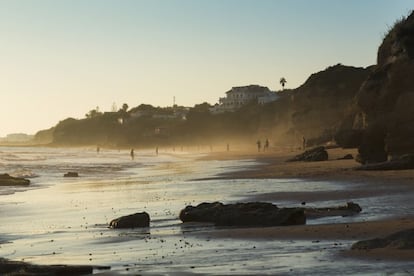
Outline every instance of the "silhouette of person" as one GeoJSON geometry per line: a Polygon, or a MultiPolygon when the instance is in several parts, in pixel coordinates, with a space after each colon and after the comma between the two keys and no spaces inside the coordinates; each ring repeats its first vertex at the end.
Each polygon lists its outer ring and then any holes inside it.
{"type": "Polygon", "coordinates": [[[100,147],[98,145],[96,150],[98,154],[100,151],[100,147]]]}
{"type": "Polygon", "coordinates": [[[261,141],[259,140],[257,140],[256,145],[257,143],[258,152],[262,151],[261,150],[261,141]]]}
{"type": "Polygon", "coordinates": [[[264,151],[266,151],[269,147],[269,140],[266,138],[264,147],[264,151]]]}
{"type": "Polygon", "coordinates": [[[157,146],[155,151],[156,153],[157,156],[158,154],[158,146],[157,146]]]}
{"type": "Polygon", "coordinates": [[[134,160],[134,149],[131,149],[130,154],[132,160],[134,160]]]}
{"type": "Polygon", "coordinates": [[[303,150],[307,149],[306,148],[306,139],[303,135],[303,150]]]}
{"type": "Polygon", "coordinates": [[[229,152],[230,148],[230,146],[228,142],[227,144],[227,152],[229,152]]]}

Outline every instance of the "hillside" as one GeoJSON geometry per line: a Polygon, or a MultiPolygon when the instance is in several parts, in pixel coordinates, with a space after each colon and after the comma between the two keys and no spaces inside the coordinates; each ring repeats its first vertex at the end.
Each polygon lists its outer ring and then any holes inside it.
{"type": "Polygon", "coordinates": [[[293,91],[293,96],[292,107],[294,111],[292,115],[292,122],[295,129],[311,143],[316,143],[325,142],[333,139],[334,135],[337,131],[352,105],[354,98],[362,84],[369,74],[371,68],[360,68],[338,64],[337,65],[329,67],[322,71],[312,74],[303,85],[293,91]]]}
{"type": "Polygon", "coordinates": [[[123,109],[116,112],[107,112],[103,113],[96,110],[89,111],[84,119],[78,119],[69,118],[60,122],[54,127],[46,131],[40,131],[36,136],[36,141],[48,141],[55,145],[77,146],[82,145],[105,145],[119,147],[137,145],[143,147],[179,145],[191,145],[241,142],[254,144],[257,139],[269,138],[273,144],[297,146],[302,145],[302,137],[306,137],[309,146],[330,141],[340,125],[343,118],[350,108],[358,89],[371,70],[338,64],[311,75],[303,85],[296,89],[279,92],[277,101],[261,105],[256,102],[250,102],[234,112],[227,112],[219,114],[213,114],[209,111],[211,107],[208,103],[198,104],[191,108],[179,107],[171,107],[161,108],[143,104],[129,110],[123,109]]]}
{"type": "Polygon", "coordinates": [[[414,154],[414,140],[410,139],[414,134],[414,111],[411,107],[414,102],[414,12],[397,22],[384,38],[378,50],[377,64],[366,68],[360,68],[338,64],[313,74],[298,88],[281,92],[277,101],[262,105],[252,101],[234,112],[227,112],[220,114],[212,114],[209,110],[211,105],[207,103],[198,104],[191,108],[177,107],[161,108],[143,104],[129,110],[123,109],[116,112],[102,113],[92,109],[84,119],[77,120],[69,118],[60,122],[54,127],[46,131],[40,131],[34,139],[51,142],[56,145],[97,145],[123,146],[138,145],[143,147],[158,145],[193,145],[223,143],[241,141],[253,144],[256,139],[269,138],[273,144],[300,146],[304,136],[310,146],[335,140],[340,145],[346,147],[359,147],[359,160],[363,163],[384,161],[390,156],[397,156],[408,153],[414,154]]]}

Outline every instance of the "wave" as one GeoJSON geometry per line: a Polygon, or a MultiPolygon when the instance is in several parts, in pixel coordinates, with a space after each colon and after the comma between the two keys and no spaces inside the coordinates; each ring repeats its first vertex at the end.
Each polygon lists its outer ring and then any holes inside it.
{"type": "Polygon", "coordinates": [[[9,174],[14,177],[25,178],[34,178],[40,176],[38,175],[32,171],[28,169],[18,169],[14,171],[9,174]]]}

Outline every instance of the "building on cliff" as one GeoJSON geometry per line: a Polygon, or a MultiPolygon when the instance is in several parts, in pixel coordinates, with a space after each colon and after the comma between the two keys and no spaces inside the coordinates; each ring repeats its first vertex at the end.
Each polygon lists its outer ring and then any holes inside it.
{"type": "Polygon", "coordinates": [[[269,88],[257,85],[250,85],[248,86],[234,87],[230,90],[226,92],[226,97],[220,98],[219,103],[213,106],[210,110],[213,114],[221,113],[226,112],[231,112],[236,110],[250,102],[255,101],[260,104],[263,104],[277,100],[278,96],[276,92],[272,92],[269,88]]]}

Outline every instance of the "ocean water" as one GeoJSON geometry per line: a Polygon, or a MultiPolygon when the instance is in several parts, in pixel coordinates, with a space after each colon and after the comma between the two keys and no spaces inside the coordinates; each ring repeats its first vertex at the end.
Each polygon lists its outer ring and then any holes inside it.
{"type": "MultiPolygon", "coordinates": [[[[344,274],[409,274],[414,268],[410,262],[381,262],[375,263],[342,258],[339,263],[337,253],[350,247],[353,241],[321,241],[317,243],[311,240],[243,240],[215,238],[208,238],[204,235],[197,235],[198,231],[207,232],[215,226],[192,224],[182,224],[178,217],[180,210],[189,204],[196,205],[202,202],[221,201],[225,203],[248,201],[250,196],[275,192],[344,190],[359,184],[340,183],[294,179],[248,179],[230,180],[210,179],[222,173],[250,169],[256,164],[254,160],[234,161],[205,161],[197,160],[205,153],[175,152],[162,152],[157,156],[151,151],[135,151],[135,160],[130,160],[129,151],[102,149],[98,154],[94,148],[71,149],[49,148],[17,148],[1,147],[0,152],[0,173],[29,177],[32,184],[28,187],[0,187],[0,257],[40,264],[83,264],[112,267],[110,271],[96,271],[97,274],[189,275],[198,274],[222,275],[329,274],[335,273],[344,274]],[[152,218],[150,228],[117,230],[107,228],[111,219],[142,211],[148,212],[152,218]],[[81,177],[64,179],[63,174],[69,171],[77,171],[81,177]]],[[[331,218],[311,221],[307,223],[319,223],[370,220],[386,215],[395,215],[413,212],[413,203],[407,198],[386,196],[358,200],[364,211],[358,216],[346,218],[331,218]],[[397,202],[405,202],[403,208],[388,208],[397,202]]],[[[299,206],[300,202],[288,201],[274,202],[281,206],[299,206]]],[[[344,200],[319,203],[332,205],[345,204],[344,200]]]]}

